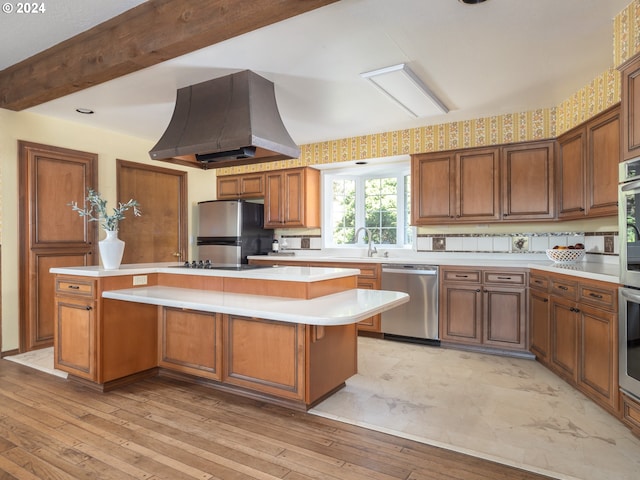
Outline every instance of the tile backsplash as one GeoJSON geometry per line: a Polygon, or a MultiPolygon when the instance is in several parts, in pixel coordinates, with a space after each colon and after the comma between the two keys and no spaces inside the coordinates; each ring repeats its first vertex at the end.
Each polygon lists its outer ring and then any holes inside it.
{"type": "Polygon", "coordinates": [[[517,233],[492,235],[482,234],[418,234],[416,249],[419,252],[445,251],[450,252],[514,253],[542,253],[555,246],[567,246],[583,243],[587,252],[592,254],[613,255],[619,255],[618,232],[555,232],[553,233],[517,233]]]}

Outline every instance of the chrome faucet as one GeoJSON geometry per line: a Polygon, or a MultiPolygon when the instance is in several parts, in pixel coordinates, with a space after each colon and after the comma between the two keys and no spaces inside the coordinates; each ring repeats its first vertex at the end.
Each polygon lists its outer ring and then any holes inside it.
{"type": "Polygon", "coordinates": [[[373,256],[373,254],[377,253],[377,248],[372,243],[372,239],[370,230],[364,227],[361,227],[356,230],[355,236],[355,240],[357,243],[358,236],[360,232],[360,231],[364,231],[366,234],[366,239],[368,242],[368,249],[367,254],[368,258],[373,256]]]}

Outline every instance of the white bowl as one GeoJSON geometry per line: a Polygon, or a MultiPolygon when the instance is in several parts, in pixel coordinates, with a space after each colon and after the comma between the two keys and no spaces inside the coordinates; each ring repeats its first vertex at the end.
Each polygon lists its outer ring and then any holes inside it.
{"type": "Polygon", "coordinates": [[[570,264],[575,263],[579,261],[584,257],[585,251],[584,249],[547,249],[546,254],[548,258],[556,263],[565,264],[570,264]]]}

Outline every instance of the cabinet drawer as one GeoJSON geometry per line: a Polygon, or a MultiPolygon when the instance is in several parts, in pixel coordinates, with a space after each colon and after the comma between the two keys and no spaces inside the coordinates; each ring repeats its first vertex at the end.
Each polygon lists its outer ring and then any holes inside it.
{"type": "Polygon", "coordinates": [[[55,290],[56,294],[73,295],[88,297],[92,297],[94,293],[94,282],[74,279],[60,278],[56,278],[55,290]]]}
{"type": "Polygon", "coordinates": [[[547,276],[541,275],[534,273],[530,273],[529,278],[529,286],[534,289],[544,291],[548,291],[549,287],[549,279],[547,276]]]}
{"type": "Polygon", "coordinates": [[[482,278],[480,270],[451,270],[447,269],[443,271],[442,277],[445,282],[453,282],[476,283],[480,283],[482,278]]]}
{"type": "Polygon", "coordinates": [[[622,420],[636,435],[640,436],[640,404],[632,398],[628,396],[621,392],[622,406],[622,420]]]}
{"type": "Polygon", "coordinates": [[[516,285],[521,286],[526,285],[526,273],[523,271],[498,271],[486,270],[483,272],[484,276],[484,283],[487,284],[510,285],[516,285]]]}
{"type": "Polygon", "coordinates": [[[617,310],[617,290],[614,288],[609,289],[609,288],[580,283],[579,288],[579,301],[587,303],[615,311],[617,310]]]}
{"type": "Polygon", "coordinates": [[[578,299],[577,298],[577,294],[578,288],[577,282],[563,280],[552,278],[551,281],[551,290],[553,294],[574,300],[578,299]]]}

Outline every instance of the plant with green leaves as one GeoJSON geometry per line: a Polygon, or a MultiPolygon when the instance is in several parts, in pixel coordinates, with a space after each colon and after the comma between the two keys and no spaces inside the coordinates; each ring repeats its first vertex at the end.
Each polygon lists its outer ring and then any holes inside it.
{"type": "Polygon", "coordinates": [[[110,215],[107,210],[107,201],[101,198],[101,194],[91,188],[88,188],[88,194],[85,200],[85,208],[80,208],[75,200],[68,204],[72,209],[78,213],[80,217],[85,217],[90,221],[95,221],[100,222],[101,227],[106,231],[114,231],[118,230],[118,222],[125,219],[124,213],[132,208],[134,216],[141,216],[141,212],[139,208],[139,203],[135,200],[131,199],[124,204],[119,202],[118,207],[113,209],[113,214],[110,215]]]}

